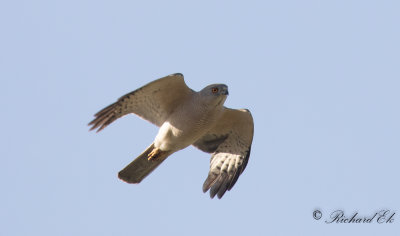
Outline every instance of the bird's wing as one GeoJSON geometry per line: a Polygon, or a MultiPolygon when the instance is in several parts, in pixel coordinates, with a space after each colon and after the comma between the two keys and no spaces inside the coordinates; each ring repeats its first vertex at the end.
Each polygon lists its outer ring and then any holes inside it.
{"type": "Polygon", "coordinates": [[[254,129],[253,119],[251,113],[247,110],[237,110],[225,108],[223,114],[214,127],[205,135],[198,140],[193,145],[203,151],[212,153],[210,164],[210,170],[208,176],[203,185],[203,191],[206,192],[210,189],[210,195],[212,199],[216,194],[220,199],[227,190],[231,190],[240,175],[244,170],[247,164],[250,154],[251,146],[253,137],[254,129]]]}
{"type": "Polygon", "coordinates": [[[108,106],[95,114],[95,119],[90,122],[88,126],[92,126],[90,130],[97,129],[97,133],[117,119],[129,113],[133,113],[160,127],[169,115],[178,105],[184,101],[187,96],[194,92],[185,84],[183,74],[177,73],[156,80],[138,89],[119,98],[118,101],[108,106]]]}

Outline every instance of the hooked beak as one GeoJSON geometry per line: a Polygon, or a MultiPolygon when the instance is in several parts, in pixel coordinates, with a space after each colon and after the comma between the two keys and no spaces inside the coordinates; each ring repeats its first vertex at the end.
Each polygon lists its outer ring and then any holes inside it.
{"type": "Polygon", "coordinates": [[[224,87],[221,93],[223,95],[229,95],[229,92],[227,87],[224,87]]]}

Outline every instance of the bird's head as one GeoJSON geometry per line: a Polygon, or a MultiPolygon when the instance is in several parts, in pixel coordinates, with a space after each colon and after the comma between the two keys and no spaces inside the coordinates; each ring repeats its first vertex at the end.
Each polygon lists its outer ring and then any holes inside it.
{"type": "Polygon", "coordinates": [[[213,84],[206,87],[200,91],[200,95],[206,99],[207,99],[207,102],[212,104],[219,105],[223,105],[226,99],[228,94],[229,94],[228,90],[228,86],[224,84],[213,84]]]}

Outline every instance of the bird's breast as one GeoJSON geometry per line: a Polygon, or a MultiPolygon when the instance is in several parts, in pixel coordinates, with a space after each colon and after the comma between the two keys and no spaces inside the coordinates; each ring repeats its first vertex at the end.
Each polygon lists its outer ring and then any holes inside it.
{"type": "Polygon", "coordinates": [[[208,132],[210,128],[214,125],[218,117],[218,113],[214,112],[210,112],[206,110],[200,110],[200,111],[192,109],[192,112],[188,113],[178,112],[180,111],[175,112],[172,116],[167,119],[160,128],[158,133],[155,139],[155,146],[165,151],[170,150],[176,151],[184,148],[192,144],[208,132]]]}

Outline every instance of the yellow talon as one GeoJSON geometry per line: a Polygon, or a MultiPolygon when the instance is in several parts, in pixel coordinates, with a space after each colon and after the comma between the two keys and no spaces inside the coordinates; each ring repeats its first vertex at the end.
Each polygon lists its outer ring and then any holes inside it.
{"type": "Polygon", "coordinates": [[[153,160],[151,159],[156,158],[156,156],[162,151],[158,148],[154,148],[148,155],[148,161],[153,160]]]}

